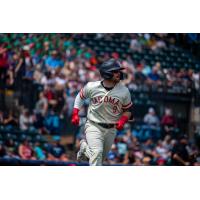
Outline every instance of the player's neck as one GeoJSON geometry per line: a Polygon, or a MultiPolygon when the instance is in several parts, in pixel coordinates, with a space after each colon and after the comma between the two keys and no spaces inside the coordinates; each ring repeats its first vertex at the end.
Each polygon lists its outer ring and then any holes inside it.
{"type": "Polygon", "coordinates": [[[108,80],[104,79],[103,81],[103,85],[108,88],[112,88],[118,83],[111,80],[108,80]]]}

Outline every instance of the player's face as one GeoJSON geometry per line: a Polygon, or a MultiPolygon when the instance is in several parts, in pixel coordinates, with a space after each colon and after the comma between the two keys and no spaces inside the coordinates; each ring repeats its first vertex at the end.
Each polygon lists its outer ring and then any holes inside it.
{"type": "Polygon", "coordinates": [[[119,82],[120,80],[120,75],[121,77],[120,72],[120,70],[116,70],[112,72],[113,74],[113,78],[111,79],[115,82],[119,82]]]}

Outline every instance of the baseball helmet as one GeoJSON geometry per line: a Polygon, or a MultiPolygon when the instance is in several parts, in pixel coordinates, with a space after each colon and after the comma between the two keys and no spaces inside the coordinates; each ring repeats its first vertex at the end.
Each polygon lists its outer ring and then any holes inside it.
{"type": "MultiPolygon", "coordinates": [[[[122,70],[125,68],[121,67],[121,65],[119,61],[112,58],[113,59],[106,60],[108,61],[103,62],[99,69],[101,76],[105,79],[112,79],[113,75],[113,71],[122,70]]],[[[120,78],[122,81],[123,77],[123,72],[120,71],[120,76],[121,74],[120,78]]]]}

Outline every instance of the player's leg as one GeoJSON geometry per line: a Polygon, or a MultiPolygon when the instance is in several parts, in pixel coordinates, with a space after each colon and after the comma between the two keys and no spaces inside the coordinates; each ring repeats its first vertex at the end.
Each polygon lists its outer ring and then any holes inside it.
{"type": "Polygon", "coordinates": [[[80,142],[80,149],[77,154],[77,161],[82,162],[87,162],[89,159],[85,154],[86,149],[88,145],[87,144],[86,140],[84,139],[83,138],[80,142]]]}
{"type": "MultiPolygon", "coordinates": [[[[77,154],[77,161],[81,162],[88,161],[89,159],[89,157],[86,153],[85,155],[86,150],[88,147],[88,145],[86,139],[82,139],[80,142],[80,149],[77,154]]],[[[86,130],[90,125],[88,121],[87,120],[84,128],[84,133],[85,131],[84,135],[85,133],[86,135],[86,130]]]]}
{"type": "Polygon", "coordinates": [[[89,159],[89,164],[92,166],[100,166],[102,165],[102,161],[103,147],[104,140],[101,128],[98,126],[93,125],[95,124],[91,124],[85,129],[87,145],[86,149],[85,154],[89,159]]]}
{"type": "Polygon", "coordinates": [[[116,134],[116,130],[114,129],[107,129],[105,134],[104,136],[104,140],[103,155],[103,161],[105,160],[107,155],[110,150],[112,145],[114,142],[114,141],[116,134]]]}

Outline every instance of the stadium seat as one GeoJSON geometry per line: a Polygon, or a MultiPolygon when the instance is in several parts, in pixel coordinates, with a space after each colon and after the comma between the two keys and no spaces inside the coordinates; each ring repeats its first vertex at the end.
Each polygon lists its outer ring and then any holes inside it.
{"type": "Polygon", "coordinates": [[[19,141],[23,141],[28,138],[27,137],[25,134],[21,134],[18,138],[19,141]]]}

